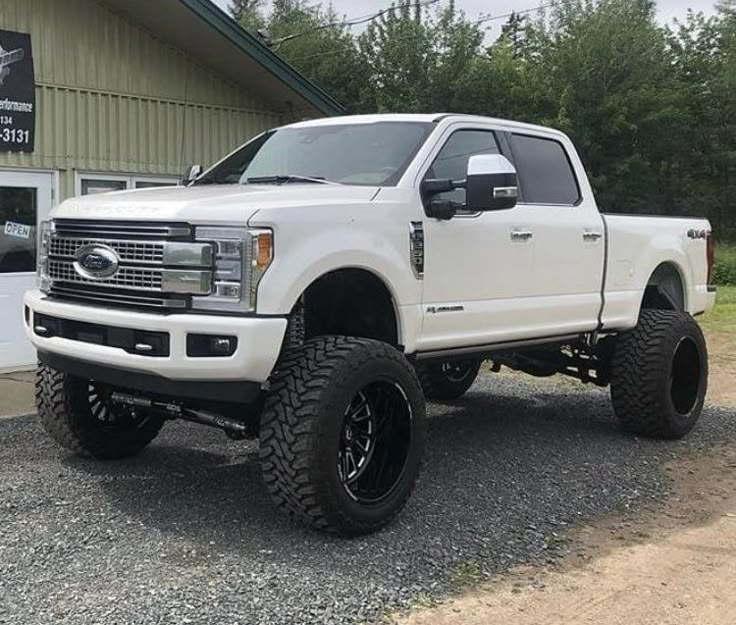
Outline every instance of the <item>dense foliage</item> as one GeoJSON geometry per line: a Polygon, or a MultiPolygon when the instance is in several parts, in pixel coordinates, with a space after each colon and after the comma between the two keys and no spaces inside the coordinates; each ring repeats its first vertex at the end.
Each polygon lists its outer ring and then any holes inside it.
{"type": "Polygon", "coordinates": [[[492,20],[471,20],[450,0],[404,1],[354,33],[331,8],[314,7],[301,0],[233,0],[231,12],[248,30],[265,33],[278,53],[344,104],[348,112],[406,112],[453,111],[505,117],[555,126],[570,134],[578,146],[604,211],[611,212],[642,212],[675,215],[707,215],[721,239],[736,239],[736,0],[721,0],[714,18],[690,11],[684,20],[663,28],[655,21],[655,0],[559,0],[552,8],[533,14],[510,16],[505,24],[492,20]]]}

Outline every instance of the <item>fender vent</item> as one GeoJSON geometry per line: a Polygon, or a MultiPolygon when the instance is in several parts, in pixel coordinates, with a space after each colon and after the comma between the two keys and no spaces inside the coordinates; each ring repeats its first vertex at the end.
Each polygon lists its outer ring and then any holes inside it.
{"type": "Polygon", "coordinates": [[[410,222],[409,230],[410,260],[414,273],[417,278],[422,279],[424,272],[424,231],[422,222],[410,222]]]}

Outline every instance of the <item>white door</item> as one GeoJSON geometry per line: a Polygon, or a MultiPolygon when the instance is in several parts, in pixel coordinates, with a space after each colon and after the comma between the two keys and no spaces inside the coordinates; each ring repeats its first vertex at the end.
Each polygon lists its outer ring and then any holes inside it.
{"type": "Polygon", "coordinates": [[[558,138],[512,133],[509,138],[521,186],[521,202],[518,207],[521,228],[528,236],[534,256],[533,270],[525,279],[525,293],[535,314],[539,332],[556,335],[591,331],[596,328],[601,307],[605,244],[602,218],[598,212],[591,192],[582,189],[573,162],[573,154],[558,138]]]}
{"type": "MultiPolygon", "coordinates": [[[[429,218],[424,219],[425,257],[423,288],[423,321],[421,337],[417,345],[419,351],[430,351],[462,346],[476,346],[534,336],[537,313],[528,304],[524,290],[533,271],[533,248],[530,241],[514,235],[523,225],[521,206],[511,209],[477,213],[460,210],[454,218],[445,221],[429,218]]],[[[469,156],[479,154],[497,154],[501,151],[496,134],[491,128],[473,127],[460,127],[451,131],[426,172],[425,178],[456,179],[465,178],[469,156]]],[[[465,190],[459,189],[435,197],[465,204],[465,190]]]]}
{"type": "Polygon", "coordinates": [[[0,170],[0,371],[31,367],[36,361],[35,351],[25,335],[24,329],[22,297],[25,291],[34,287],[35,281],[38,224],[47,218],[51,207],[53,176],[48,173],[26,173],[0,170]]]}

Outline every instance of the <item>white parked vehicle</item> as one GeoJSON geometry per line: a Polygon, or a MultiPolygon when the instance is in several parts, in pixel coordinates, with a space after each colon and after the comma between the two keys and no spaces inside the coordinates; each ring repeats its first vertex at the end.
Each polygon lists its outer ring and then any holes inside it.
{"type": "Polygon", "coordinates": [[[348,536],[374,531],[388,523],[406,502],[419,471],[424,441],[425,399],[453,400],[472,385],[483,359],[540,377],[561,373],[610,388],[615,412],[625,428],[646,436],[678,438],[690,431],[700,416],[706,390],[708,362],[704,337],[693,317],[712,307],[710,225],[706,220],[600,214],[582,165],[569,138],[551,129],[481,117],[436,114],[358,116],[302,122],[266,132],[226,157],[186,187],[124,192],[70,199],[54,210],[42,236],[39,288],[25,295],[27,332],[39,353],[38,412],[49,434],[70,450],[103,459],[133,455],[153,440],[166,420],[180,418],[219,427],[234,437],[259,436],[263,477],[275,503],[309,525],[348,536]]]}

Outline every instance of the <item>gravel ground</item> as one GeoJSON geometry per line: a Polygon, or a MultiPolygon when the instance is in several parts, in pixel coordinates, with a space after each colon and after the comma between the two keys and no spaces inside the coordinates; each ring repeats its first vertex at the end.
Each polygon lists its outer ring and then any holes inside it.
{"type": "Polygon", "coordinates": [[[661,495],[669,488],[659,464],[689,451],[736,438],[735,412],[708,408],[699,429],[683,443],[661,443],[628,437],[617,430],[606,391],[563,384],[549,384],[512,377],[483,375],[463,401],[430,407],[428,456],[422,478],[406,510],[386,532],[350,542],[304,530],[274,512],[261,483],[253,445],[234,442],[214,430],[183,424],[170,424],[154,445],[137,459],[104,464],[77,459],[57,449],[40,431],[32,416],[0,420],[0,623],[17,625],[197,623],[219,625],[347,623],[377,620],[385,611],[449,593],[460,578],[496,572],[522,562],[554,560],[564,546],[558,538],[566,525],[661,495]]]}

